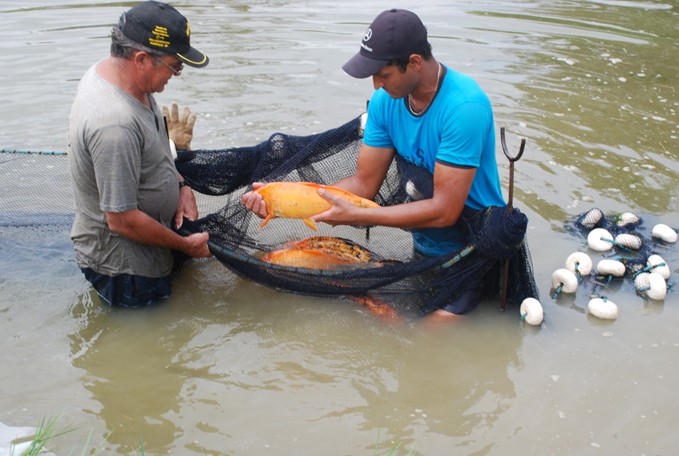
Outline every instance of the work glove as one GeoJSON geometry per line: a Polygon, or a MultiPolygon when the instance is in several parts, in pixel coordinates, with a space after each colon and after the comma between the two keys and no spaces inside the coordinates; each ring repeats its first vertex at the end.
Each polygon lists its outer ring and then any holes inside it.
{"type": "Polygon", "coordinates": [[[193,130],[196,120],[196,115],[190,111],[189,107],[184,107],[180,117],[179,108],[176,103],[172,103],[170,110],[167,106],[162,106],[162,113],[166,120],[169,137],[174,143],[177,150],[190,150],[190,144],[193,137],[193,130]]]}

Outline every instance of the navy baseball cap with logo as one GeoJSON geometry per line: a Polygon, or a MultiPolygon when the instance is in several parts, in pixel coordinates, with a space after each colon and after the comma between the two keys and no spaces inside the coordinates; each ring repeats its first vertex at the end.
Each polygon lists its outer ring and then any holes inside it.
{"type": "Polygon", "coordinates": [[[417,15],[410,11],[401,9],[393,9],[382,12],[378,15],[367,30],[358,53],[342,66],[343,70],[351,76],[357,78],[365,78],[373,76],[392,60],[406,57],[420,50],[427,42],[427,30],[417,15]]]}
{"type": "Polygon", "coordinates": [[[129,39],[153,49],[176,56],[182,62],[193,67],[205,67],[209,61],[207,55],[190,46],[190,36],[191,32],[188,20],[173,7],[167,4],[153,0],[140,3],[122,14],[118,24],[120,31],[129,39]]]}

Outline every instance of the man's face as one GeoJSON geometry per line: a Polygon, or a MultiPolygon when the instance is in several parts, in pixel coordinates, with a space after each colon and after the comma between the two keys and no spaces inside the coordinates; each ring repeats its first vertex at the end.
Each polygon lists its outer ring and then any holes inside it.
{"type": "Polygon", "coordinates": [[[394,99],[404,98],[412,91],[415,85],[411,69],[410,63],[404,72],[396,65],[388,65],[382,68],[379,72],[372,76],[374,86],[375,90],[382,88],[394,99]]]}

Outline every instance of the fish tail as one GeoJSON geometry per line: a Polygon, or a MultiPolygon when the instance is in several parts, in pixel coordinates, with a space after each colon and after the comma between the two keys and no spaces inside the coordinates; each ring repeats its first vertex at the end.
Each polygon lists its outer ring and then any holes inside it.
{"type": "Polygon", "coordinates": [[[303,218],[303,222],[311,229],[315,231],[318,231],[317,225],[315,223],[312,219],[308,218],[304,219],[303,218]]]}

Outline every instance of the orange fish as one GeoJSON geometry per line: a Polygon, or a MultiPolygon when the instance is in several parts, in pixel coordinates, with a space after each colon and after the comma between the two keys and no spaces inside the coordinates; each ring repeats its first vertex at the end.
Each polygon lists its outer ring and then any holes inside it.
{"type": "Polygon", "coordinates": [[[358,244],[350,240],[344,238],[328,236],[316,236],[301,240],[288,242],[282,246],[288,249],[299,249],[314,250],[323,252],[350,263],[364,263],[380,261],[381,257],[358,244]]]}
{"type": "Polygon", "coordinates": [[[366,307],[371,313],[381,320],[390,323],[397,323],[400,319],[395,309],[390,305],[376,298],[369,296],[350,296],[350,299],[357,303],[366,307]]]}
{"type": "Polygon", "coordinates": [[[259,227],[264,227],[273,218],[295,218],[302,219],[309,228],[316,231],[317,227],[311,217],[329,209],[333,205],[318,194],[318,189],[323,189],[336,196],[341,197],[359,207],[368,208],[380,207],[373,201],[358,196],[352,193],[336,187],[307,182],[271,182],[253,191],[260,194],[266,204],[268,215],[261,223],[259,227]]]}
{"type": "Polygon", "coordinates": [[[262,261],[279,265],[293,267],[326,270],[334,269],[341,266],[355,264],[355,261],[344,259],[330,253],[312,249],[281,249],[268,252],[262,257],[262,261]]]}
{"type": "Polygon", "coordinates": [[[316,269],[331,269],[345,265],[368,266],[381,266],[381,258],[367,249],[347,239],[328,236],[318,236],[297,241],[293,241],[283,244],[282,248],[270,251],[261,257],[262,261],[286,266],[316,269]]]}

